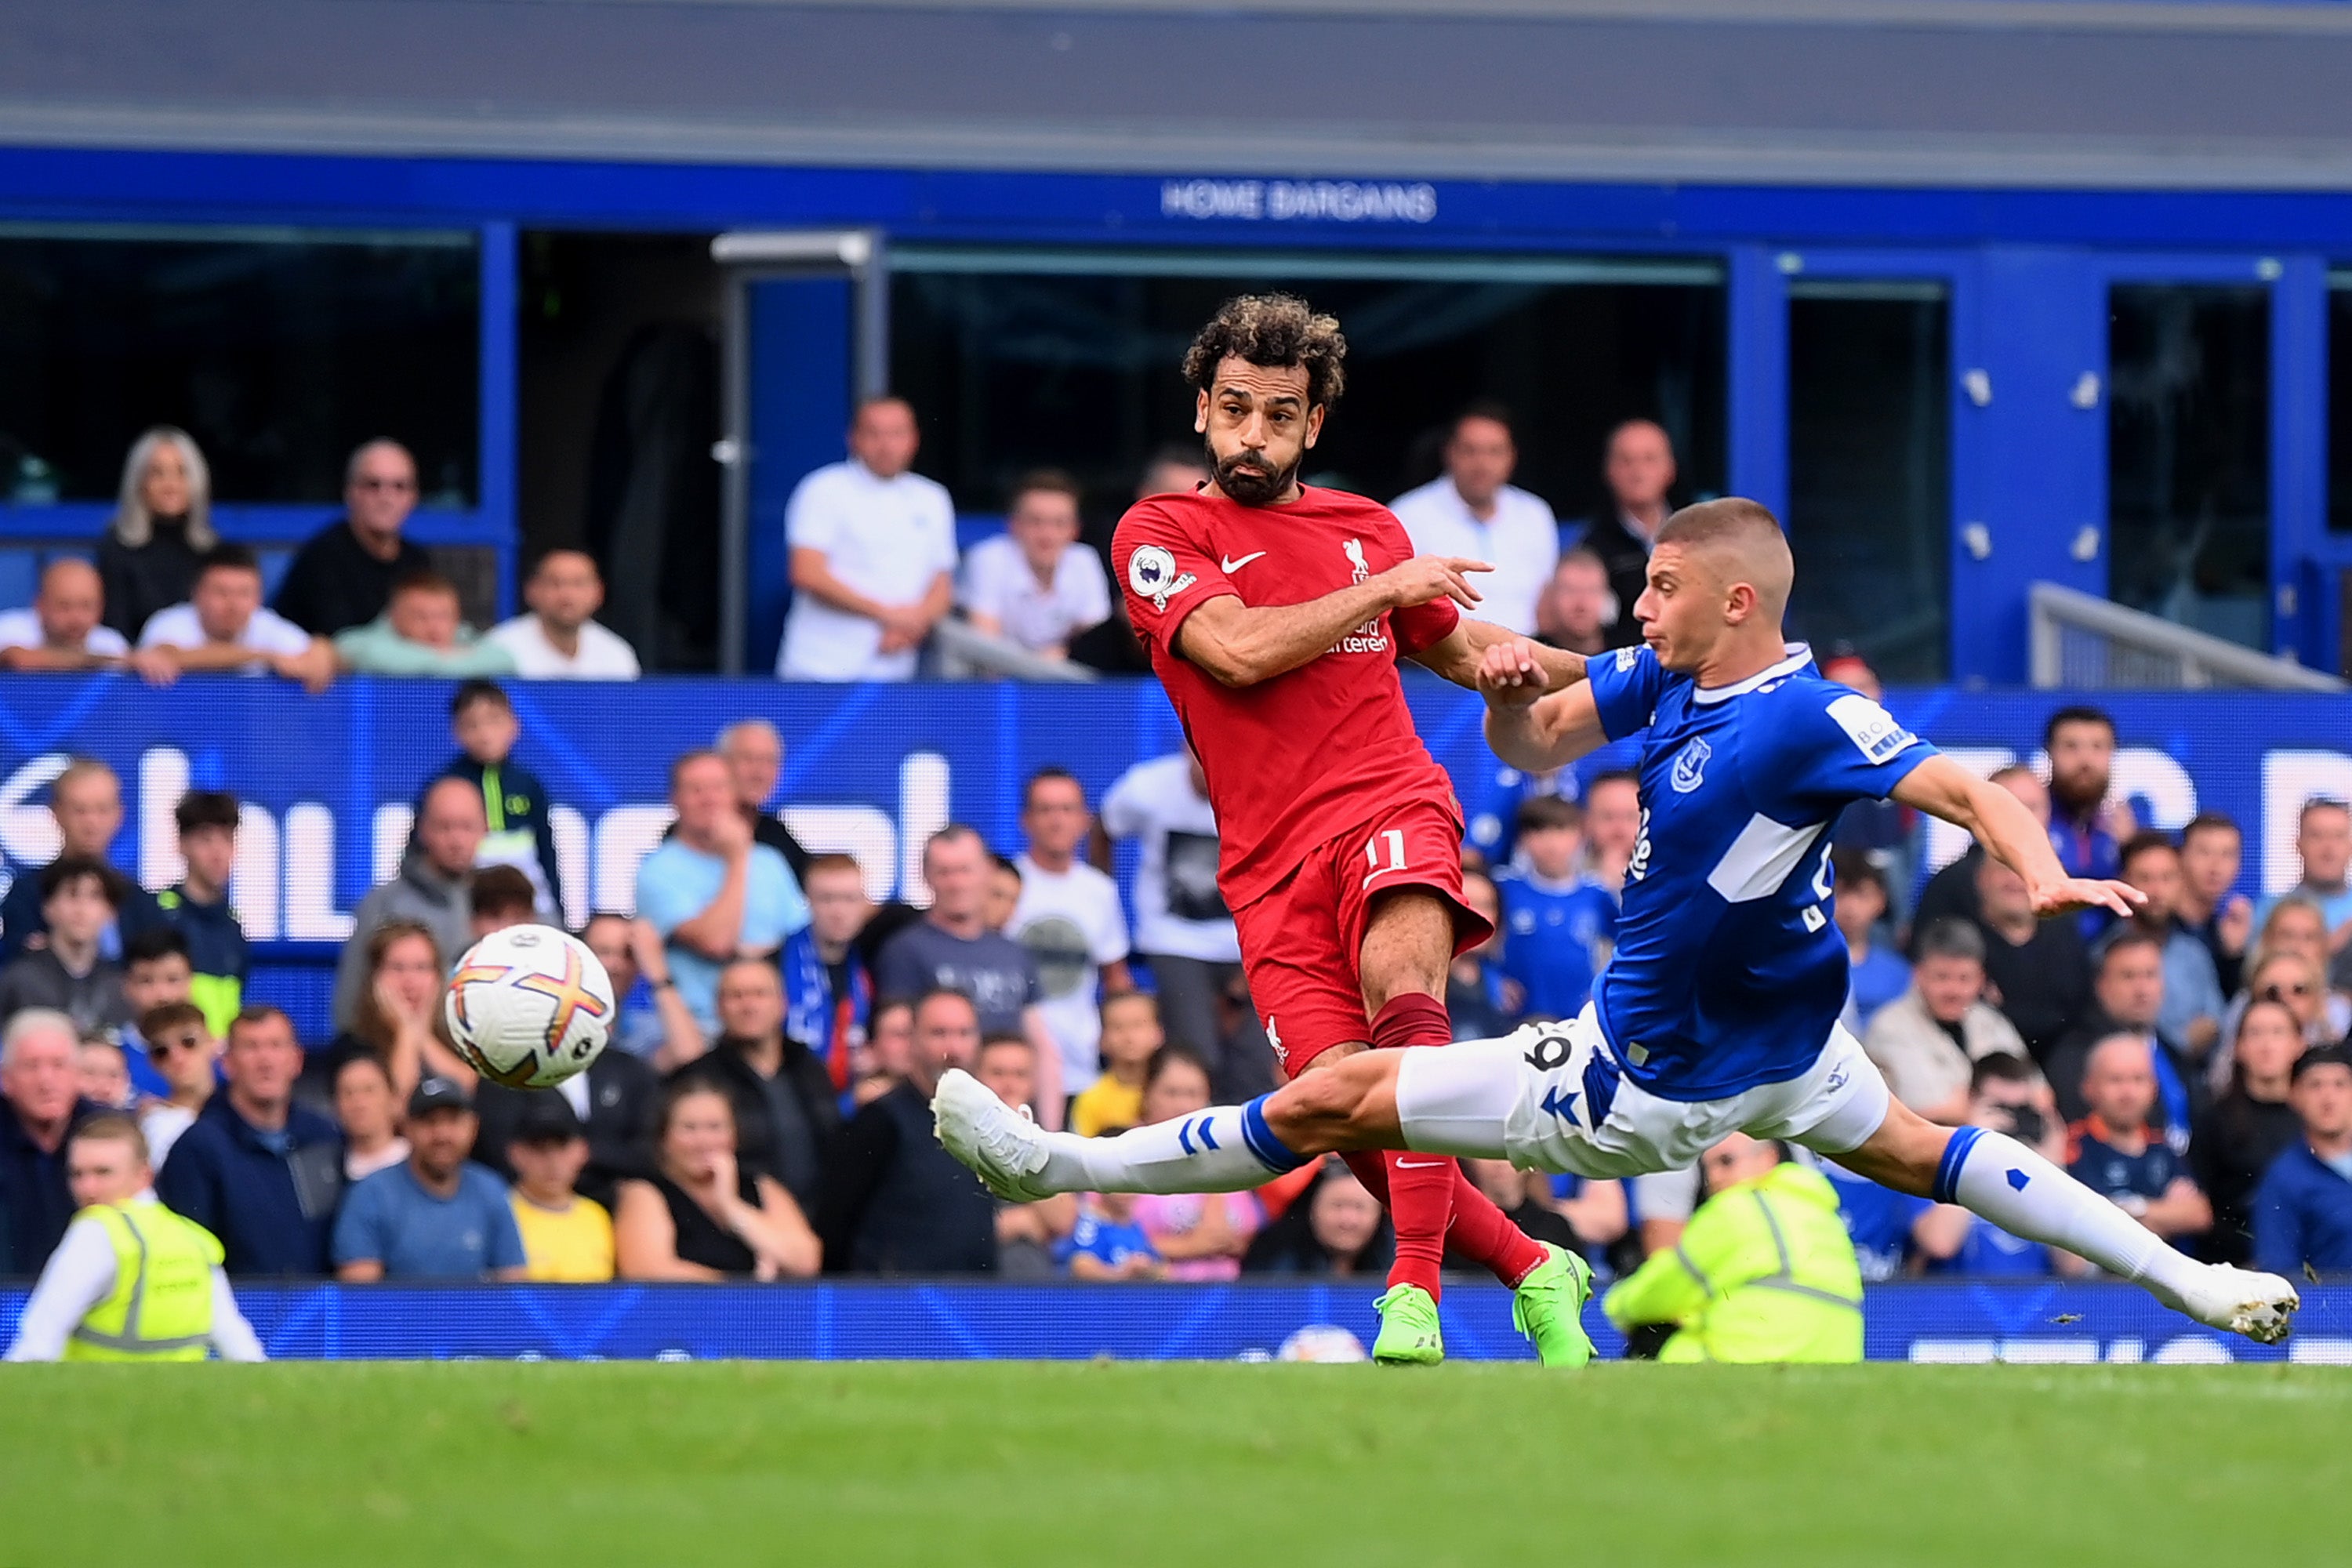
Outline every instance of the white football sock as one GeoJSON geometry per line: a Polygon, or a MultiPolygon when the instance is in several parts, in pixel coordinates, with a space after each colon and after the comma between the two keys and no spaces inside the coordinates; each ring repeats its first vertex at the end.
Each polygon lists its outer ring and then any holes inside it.
{"type": "Polygon", "coordinates": [[[2065,1249],[2125,1279],[2143,1283],[2169,1304],[2178,1306],[2188,1280],[2203,1266],[2174,1249],[2120,1209],[2011,1136],[1977,1128],[1957,1130],[1936,1177],[1934,1196],[1939,1201],[1960,1204],[2017,1237],[2065,1249]]]}
{"type": "Polygon", "coordinates": [[[1260,1098],[1244,1105],[1218,1107],[1165,1122],[1134,1129],[1113,1137],[1087,1139],[1066,1133],[1046,1135],[1050,1157],[1037,1179],[1056,1190],[1162,1194],[1192,1194],[1249,1190],[1307,1161],[1283,1145],[1266,1126],[1260,1098]]]}

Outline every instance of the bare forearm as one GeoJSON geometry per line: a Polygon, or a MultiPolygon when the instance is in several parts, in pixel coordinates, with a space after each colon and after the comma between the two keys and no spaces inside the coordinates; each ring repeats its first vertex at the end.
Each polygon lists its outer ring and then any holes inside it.
{"type": "Polygon", "coordinates": [[[1223,684],[1236,688],[1256,684],[1297,669],[1330,648],[1342,636],[1392,607],[1388,587],[1369,581],[1299,605],[1249,607],[1234,598],[1217,599],[1195,611],[1179,633],[1180,652],[1223,684]]]}
{"type": "Polygon", "coordinates": [[[822,552],[812,549],[794,549],[790,572],[793,585],[797,592],[805,593],[832,607],[869,619],[880,619],[885,608],[879,602],[856,592],[832,574],[822,552]]]}
{"type": "Polygon", "coordinates": [[[748,857],[731,855],[719,895],[699,913],[676,926],[672,938],[716,963],[734,958],[741,930],[746,898],[748,857]]]}

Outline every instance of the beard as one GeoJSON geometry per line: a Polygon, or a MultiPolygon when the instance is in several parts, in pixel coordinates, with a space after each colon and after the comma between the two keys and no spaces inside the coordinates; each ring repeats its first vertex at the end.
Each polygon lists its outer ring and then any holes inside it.
{"type": "Polygon", "coordinates": [[[1222,458],[1212,447],[1206,450],[1216,484],[1224,495],[1244,506],[1269,506],[1286,493],[1295,480],[1303,458],[1278,471],[1260,457],[1246,452],[1222,458]]]}

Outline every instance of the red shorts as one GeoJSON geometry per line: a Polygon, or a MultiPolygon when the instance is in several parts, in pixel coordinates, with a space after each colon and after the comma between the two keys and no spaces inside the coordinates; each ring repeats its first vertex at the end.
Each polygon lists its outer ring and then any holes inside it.
{"type": "Polygon", "coordinates": [[[1453,906],[1456,954],[1491,936],[1491,925],[1465,903],[1461,868],[1462,820],[1451,801],[1424,799],[1402,805],[1316,847],[1286,880],[1234,914],[1249,993],[1286,1073],[1294,1075],[1334,1045],[1370,1040],[1359,961],[1373,901],[1383,892],[1412,886],[1434,891],[1453,906]]]}

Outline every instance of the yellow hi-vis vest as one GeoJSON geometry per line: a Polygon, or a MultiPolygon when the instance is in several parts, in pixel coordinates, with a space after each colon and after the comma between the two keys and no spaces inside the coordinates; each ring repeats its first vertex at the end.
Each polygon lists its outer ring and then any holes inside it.
{"type": "Polygon", "coordinates": [[[100,1362],[205,1361],[214,1324],[212,1270],[223,1261],[223,1246],[207,1231],[152,1200],[134,1200],[129,1204],[93,1205],[74,1216],[96,1218],[107,1230],[116,1253],[114,1289],[76,1327],[63,1354],[66,1361],[100,1362]]]}

